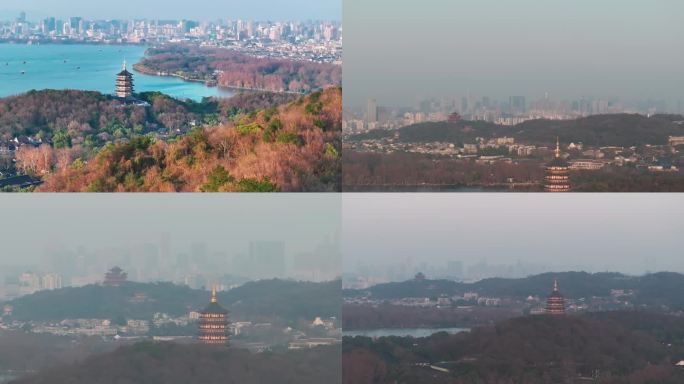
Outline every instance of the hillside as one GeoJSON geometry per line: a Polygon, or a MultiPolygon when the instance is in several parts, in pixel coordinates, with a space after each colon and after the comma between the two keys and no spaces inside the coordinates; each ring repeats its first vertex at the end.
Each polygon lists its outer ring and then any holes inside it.
{"type": "Polygon", "coordinates": [[[188,79],[204,81],[216,81],[221,87],[242,88],[281,92],[308,92],[333,86],[342,86],[342,67],[337,65],[268,58],[258,58],[231,50],[218,48],[203,48],[181,45],[168,45],[161,47],[148,49],[144,58],[134,66],[136,70],[149,74],[165,73],[188,79]]]}
{"type": "Polygon", "coordinates": [[[46,143],[51,143],[58,148],[80,145],[87,147],[95,147],[111,140],[144,133],[162,127],[172,130],[188,127],[191,121],[202,121],[217,112],[219,105],[215,102],[196,103],[191,101],[182,101],[157,93],[144,93],[137,95],[142,99],[149,102],[151,106],[129,105],[125,106],[113,97],[96,92],[71,90],[42,90],[0,99],[0,139],[6,141],[18,136],[36,136],[46,143]]]}
{"type": "MultiPolygon", "coordinates": [[[[399,135],[397,141],[402,142],[452,142],[460,145],[464,143],[474,143],[477,136],[486,138],[506,136],[515,138],[519,142],[549,146],[555,143],[557,136],[562,143],[580,142],[588,146],[641,146],[645,144],[662,145],[667,144],[668,135],[684,135],[684,125],[675,124],[673,120],[684,120],[683,116],[655,115],[651,117],[635,114],[613,114],[611,115],[596,115],[574,120],[535,120],[527,121],[512,127],[477,121],[462,121],[457,123],[439,122],[421,123],[404,127],[398,130],[399,135]]],[[[376,139],[393,137],[396,131],[375,130],[368,133],[353,136],[351,140],[376,139]]]]}
{"type": "MultiPolygon", "coordinates": [[[[209,292],[167,283],[144,284],[130,282],[118,287],[94,285],[41,292],[19,298],[9,302],[15,308],[11,320],[30,321],[60,321],[64,319],[90,318],[107,319],[151,319],[154,313],[160,312],[178,316],[204,308],[209,300],[209,292]],[[143,303],[132,300],[135,294],[144,294],[147,298],[143,303]]],[[[317,316],[330,317],[339,317],[341,304],[340,281],[321,283],[300,282],[277,280],[262,280],[255,282],[251,282],[226,292],[220,292],[218,296],[219,302],[231,311],[231,319],[258,321],[264,319],[278,320],[285,323],[294,324],[301,319],[310,320],[317,316]]]]}
{"type": "Polygon", "coordinates": [[[666,306],[674,310],[684,310],[684,275],[673,273],[660,273],[641,276],[630,276],[614,273],[561,272],[563,273],[548,273],[517,279],[491,278],[472,283],[462,283],[450,280],[412,280],[395,283],[380,284],[365,290],[344,290],[344,296],[349,297],[367,294],[376,299],[389,299],[407,297],[426,297],[435,298],[441,295],[461,295],[465,292],[473,291],[483,295],[524,299],[531,295],[546,296],[549,292],[555,278],[559,280],[564,294],[568,297],[576,298],[598,296],[609,296],[612,289],[634,290],[634,303],[655,307],[666,306]]]}
{"type": "Polygon", "coordinates": [[[341,379],[340,358],[339,347],[322,347],[308,350],[273,353],[252,354],[245,350],[226,348],[216,348],[197,345],[181,345],[170,343],[152,343],[148,342],[122,347],[112,352],[90,357],[77,364],[59,366],[29,377],[11,382],[16,384],[67,383],[75,384],[86,383],[172,384],[179,383],[229,384],[288,383],[339,383],[341,379]]]}
{"type": "MultiPolygon", "coordinates": [[[[26,156],[26,158],[53,158],[49,173],[44,178],[44,184],[37,190],[44,192],[73,192],[77,191],[108,192],[120,191],[137,192],[203,191],[208,192],[239,191],[336,191],[340,189],[340,174],[341,88],[329,88],[323,92],[311,94],[287,105],[239,115],[235,120],[223,125],[198,128],[176,140],[163,141],[147,136],[134,137],[129,141],[106,145],[90,158],[82,159],[74,150],[41,156],[26,156]]],[[[36,147],[35,151],[50,150],[36,147]]]]}
{"type": "Polygon", "coordinates": [[[343,339],[343,355],[344,383],[414,383],[423,382],[460,384],[471,383],[566,383],[593,382],[596,378],[602,383],[678,383],[684,381],[684,372],[673,365],[684,357],[684,318],[642,313],[617,312],[608,314],[593,314],[589,316],[530,316],[511,319],[490,327],[475,328],[471,332],[452,335],[442,333],[426,338],[382,338],[375,340],[360,337],[343,339]],[[417,364],[434,364],[449,371],[439,372],[417,364]],[[667,333],[660,330],[666,325],[667,333]]]}

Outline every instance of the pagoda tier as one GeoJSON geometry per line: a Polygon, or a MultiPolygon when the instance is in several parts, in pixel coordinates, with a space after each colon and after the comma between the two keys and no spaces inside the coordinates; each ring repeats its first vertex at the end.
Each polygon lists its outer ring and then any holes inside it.
{"type": "Polygon", "coordinates": [[[126,62],[124,60],[123,69],[121,72],[117,74],[116,85],[116,96],[122,98],[132,98],[133,96],[134,89],[133,74],[127,70],[126,66],[126,62]]]}
{"type": "Polygon", "coordinates": [[[564,297],[560,294],[557,281],[554,281],[554,288],[552,292],[547,299],[546,309],[545,312],[551,315],[565,315],[565,302],[564,297]]]}
{"type": "Polygon", "coordinates": [[[548,163],[545,169],[545,177],[544,190],[547,192],[570,192],[571,190],[569,175],[569,168],[567,163],[562,159],[561,154],[559,140],[557,143],[554,159],[548,163]]]}
{"type": "Polygon", "coordinates": [[[228,331],[229,331],[228,311],[226,310],[217,303],[216,290],[213,288],[211,302],[200,314],[198,326],[198,330],[199,334],[198,339],[202,344],[213,345],[227,345],[229,341],[228,331]]]}

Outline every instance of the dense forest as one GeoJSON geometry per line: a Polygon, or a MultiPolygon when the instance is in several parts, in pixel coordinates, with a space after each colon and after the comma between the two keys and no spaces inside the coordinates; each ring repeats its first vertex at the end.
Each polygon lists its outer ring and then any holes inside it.
{"type": "MultiPolygon", "coordinates": [[[[113,192],[118,191],[201,191],[208,192],[231,191],[336,191],[340,189],[341,177],[340,151],[341,111],[341,88],[330,88],[322,92],[316,92],[285,105],[250,111],[256,105],[267,104],[280,98],[253,94],[223,103],[208,101],[202,103],[180,102],[155,94],[149,95],[153,100],[151,110],[157,110],[156,104],[181,103],[173,116],[184,116],[188,109],[191,117],[203,116],[205,120],[211,120],[207,125],[193,129],[189,133],[170,140],[160,140],[148,135],[133,134],[130,139],[107,143],[104,147],[93,149],[92,155],[84,154],[83,147],[76,144],[70,135],[64,147],[44,145],[38,147],[24,146],[17,151],[17,169],[28,174],[43,175],[44,184],[37,190],[46,192],[67,191],[113,192]],[[227,123],[221,124],[226,116],[233,116],[227,123]]],[[[87,97],[99,98],[96,94],[87,97]]],[[[140,113],[147,110],[143,106],[140,113]]]]}
{"type": "Polygon", "coordinates": [[[613,384],[680,383],[684,381],[684,370],[673,365],[684,357],[684,318],[640,312],[593,313],[585,316],[531,316],[512,319],[497,324],[454,335],[439,333],[427,338],[411,338],[387,337],[374,340],[362,337],[343,338],[343,382],[351,384],[378,383],[430,383],[471,384],[525,383],[530,384],[597,382],[613,384]],[[447,371],[431,369],[431,364],[447,371]]]}
{"type": "Polygon", "coordinates": [[[138,71],[149,74],[166,74],[178,76],[189,80],[210,81],[216,80],[219,86],[262,90],[280,92],[292,92],[305,93],[333,86],[342,86],[342,67],[337,65],[269,58],[259,58],[231,50],[219,48],[204,48],[182,45],[167,45],[162,47],[148,49],[146,57],[133,67],[138,71]]]}
{"type": "MultiPolygon", "coordinates": [[[[544,162],[540,159],[524,159],[511,162],[498,162],[491,164],[484,164],[469,160],[443,158],[437,159],[433,156],[411,153],[394,153],[388,154],[360,152],[345,148],[343,159],[343,190],[352,192],[397,191],[417,192],[428,191],[481,189],[501,191],[508,190],[538,192],[543,191],[544,162]],[[513,179],[514,183],[510,183],[508,179],[513,179]]],[[[684,174],[677,172],[654,173],[632,167],[607,166],[600,170],[592,171],[571,171],[570,176],[573,192],[684,192],[684,174]]]]}
{"type": "Polygon", "coordinates": [[[482,295],[523,299],[531,295],[545,296],[549,293],[555,278],[560,282],[564,296],[573,298],[610,296],[611,289],[634,290],[633,300],[636,304],[650,306],[656,308],[663,306],[676,311],[684,310],[684,297],[682,287],[684,287],[684,275],[666,272],[637,276],[629,276],[617,273],[561,272],[563,273],[547,273],[518,279],[496,278],[485,279],[474,283],[463,283],[450,280],[411,280],[403,282],[380,284],[365,290],[344,290],[344,296],[350,297],[369,294],[374,299],[388,299],[410,297],[436,298],[443,294],[449,296],[462,294],[466,292],[477,292],[482,295]]]}
{"type": "Polygon", "coordinates": [[[96,92],[71,90],[42,90],[0,99],[0,138],[6,141],[18,136],[36,136],[46,143],[51,143],[57,148],[69,147],[80,145],[91,148],[113,140],[141,134],[161,128],[166,128],[172,131],[188,127],[191,121],[202,121],[217,116],[218,103],[208,101],[204,103],[177,100],[159,93],[143,93],[138,95],[141,99],[150,103],[150,108],[133,104],[125,105],[113,97],[96,92]]]}
{"type": "Polygon", "coordinates": [[[13,382],[15,384],[67,383],[76,384],[108,383],[147,384],[183,384],[192,383],[215,384],[226,384],[295,383],[299,384],[316,383],[340,383],[342,374],[340,363],[340,346],[322,347],[307,350],[253,354],[246,350],[210,347],[195,344],[189,345],[145,342],[122,347],[115,351],[90,357],[77,364],[58,366],[13,382]]]}
{"type": "Polygon", "coordinates": [[[637,114],[612,114],[610,115],[596,115],[574,120],[530,120],[514,126],[502,126],[482,121],[461,121],[456,123],[442,122],[421,123],[401,128],[397,131],[376,130],[366,133],[353,136],[350,140],[376,139],[393,137],[398,133],[397,141],[402,142],[433,142],[438,141],[455,143],[459,146],[464,143],[474,143],[478,137],[488,138],[493,137],[513,137],[519,142],[538,145],[553,146],[558,136],[563,143],[582,143],[586,146],[600,147],[605,146],[620,146],[625,147],[650,145],[666,145],[670,135],[684,135],[684,126],[673,122],[684,120],[684,116],[674,115],[656,115],[649,117],[637,114]]]}
{"type": "Polygon", "coordinates": [[[480,326],[523,315],[523,310],[506,307],[494,307],[474,306],[470,303],[462,303],[466,305],[471,304],[467,309],[463,309],[452,307],[421,307],[386,304],[374,305],[344,304],[342,310],[342,326],[345,331],[382,329],[431,328],[469,328],[480,326]]]}
{"type": "MultiPolygon", "coordinates": [[[[176,316],[185,315],[191,311],[201,310],[208,304],[209,296],[207,291],[193,289],[168,283],[147,284],[130,282],[117,287],[96,285],[39,292],[13,300],[14,313],[10,319],[24,321],[60,321],[64,319],[91,318],[116,320],[125,319],[151,319],[154,313],[161,312],[176,316]],[[143,294],[148,298],[142,302],[132,298],[137,294],[143,294]]],[[[321,283],[301,282],[278,280],[262,280],[255,282],[250,282],[226,292],[220,292],[218,296],[219,302],[231,311],[231,320],[258,321],[269,320],[291,325],[295,325],[301,320],[310,321],[318,316],[339,318],[341,301],[340,281],[321,283]]]]}
{"type": "Polygon", "coordinates": [[[114,349],[115,344],[105,342],[99,337],[80,337],[76,339],[70,337],[45,334],[40,334],[18,331],[10,331],[0,330],[0,373],[7,370],[20,371],[33,371],[48,368],[60,364],[70,364],[94,354],[108,352],[114,349]]]}
{"type": "Polygon", "coordinates": [[[541,182],[544,174],[544,169],[539,162],[523,161],[512,163],[499,162],[492,164],[480,164],[473,161],[467,161],[455,159],[441,159],[437,161],[432,157],[427,155],[408,153],[394,153],[390,154],[370,153],[364,153],[345,149],[343,159],[343,185],[345,190],[372,191],[376,189],[389,190],[410,187],[417,191],[424,189],[447,187],[455,189],[471,187],[486,187],[493,184],[503,185],[507,183],[509,178],[513,178],[517,182],[534,183],[526,190],[537,191],[543,190],[541,182]]]}

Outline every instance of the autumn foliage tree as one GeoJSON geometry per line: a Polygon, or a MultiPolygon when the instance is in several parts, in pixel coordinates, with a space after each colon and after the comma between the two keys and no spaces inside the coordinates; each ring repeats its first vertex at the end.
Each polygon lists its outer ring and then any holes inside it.
{"type": "Polygon", "coordinates": [[[81,160],[53,167],[53,172],[45,177],[40,191],[203,191],[334,191],[340,189],[341,166],[340,162],[341,88],[330,88],[324,91],[311,94],[287,105],[244,114],[230,123],[214,127],[198,128],[173,142],[158,141],[148,137],[135,137],[125,142],[105,146],[94,156],[86,161],[81,160]]]}

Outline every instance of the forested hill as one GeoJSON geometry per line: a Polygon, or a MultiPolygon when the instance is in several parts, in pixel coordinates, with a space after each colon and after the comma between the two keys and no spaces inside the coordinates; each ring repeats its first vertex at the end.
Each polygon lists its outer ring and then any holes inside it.
{"type": "MultiPolygon", "coordinates": [[[[81,191],[102,192],[127,191],[132,192],[203,191],[208,192],[231,191],[336,191],[340,190],[341,164],[340,159],[341,137],[342,89],[330,88],[322,92],[313,93],[289,104],[238,115],[226,124],[195,129],[174,141],[156,140],[149,136],[135,136],[130,140],[107,145],[88,158],[83,158],[79,148],[69,148],[59,151],[50,148],[40,147],[17,154],[17,167],[41,175],[45,174],[44,183],[38,191],[53,192],[81,191]],[[43,159],[51,160],[45,165],[43,159]]],[[[231,107],[240,109],[238,104],[231,107]]]]}
{"type": "Polygon", "coordinates": [[[477,137],[489,138],[494,137],[512,137],[521,142],[538,145],[554,145],[558,136],[562,143],[581,143],[591,146],[641,146],[646,144],[659,145],[667,144],[668,136],[684,135],[684,124],[678,124],[677,121],[684,121],[684,116],[674,115],[656,115],[649,117],[637,114],[612,114],[608,115],[596,115],[574,120],[530,120],[514,126],[503,126],[480,121],[461,121],[457,123],[441,122],[429,122],[407,126],[395,131],[377,130],[353,136],[350,140],[376,139],[394,137],[398,132],[398,142],[433,142],[474,143],[477,137]]]}
{"type": "MultiPolygon", "coordinates": [[[[202,309],[208,304],[210,296],[207,291],[193,289],[168,283],[138,283],[130,282],[117,287],[96,285],[39,292],[10,301],[14,308],[12,319],[23,321],[60,321],[64,319],[88,318],[111,319],[151,319],[154,313],[159,312],[179,316],[202,309]],[[141,294],[147,298],[142,301],[134,298],[141,294]]],[[[317,316],[330,317],[339,317],[341,304],[340,281],[322,283],[302,282],[279,280],[263,280],[248,283],[226,292],[219,292],[218,301],[229,310],[233,319],[246,319],[257,320],[269,318],[277,319],[294,324],[301,319],[311,320],[317,316]]]]}
{"type": "Polygon", "coordinates": [[[343,368],[349,374],[344,377],[344,383],[364,384],[369,383],[422,382],[459,384],[474,383],[489,384],[509,382],[533,384],[595,382],[615,384],[680,383],[684,381],[684,371],[673,365],[684,357],[684,319],[680,317],[637,312],[590,313],[582,316],[531,316],[512,319],[493,326],[476,328],[469,332],[453,335],[440,333],[427,338],[383,338],[376,340],[360,337],[344,339],[343,368]],[[449,371],[438,372],[427,367],[416,366],[416,363],[431,363],[449,371]],[[585,381],[575,381],[582,377],[585,381]]]}
{"type": "Polygon", "coordinates": [[[545,296],[550,292],[555,278],[559,281],[563,294],[567,297],[576,298],[598,296],[609,296],[613,289],[634,290],[635,303],[655,306],[666,305],[673,309],[684,310],[684,275],[673,273],[659,273],[642,276],[630,276],[614,273],[561,272],[563,273],[547,273],[519,279],[489,278],[473,283],[462,283],[449,280],[414,280],[376,285],[366,290],[345,290],[344,295],[350,297],[368,294],[375,299],[389,299],[407,297],[438,297],[442,295],[461,295],[465,292],[477,292],[483,295],[502,297],[511,297],[523,299],[531,295],[545,296]]]}
{"type": "Polygon", "coordinates": [[[246,350],[210,347],[195,344],[189,345],[144,342],[129,346],[125,346],[111,352],[90,357],[77,364],[58,366],[37,374],[11,382],[15,384],[69,383],[75,384],[110,383],[147,384],[185,384],[189,383],[222,384],[296,383],[301,384],[326,383],[333,384],[341,382],[340,346],[336,346],[278,353],[268,353],[252,354],[246,350]]]}
{"type": "Polygon", "coordinates": [[[161,73],[177,76],[188,79],[204,81],[216,81],[220,86],[238,88],[256,89],[279,92],[309,92],[329,87],[342,85],[342,69],[339,65],[263,57],[259,58],[231,50],[219,48],[197,47],[172,44],[146,50],[146,57],[134,66],[137,71],[154,75],[161,73]]]}
{"type": "Polygon", "coordinates": [[[67,147],[75,145],[95,146],[110,139],[127,137],[134,133],[139,134],[163,127],[173,130],[187,127],[191,121],[201,121],[218,112],[218,102],[199,103],[177,100],[159,93],[144,93],[137,96],[151,104],[149,108],[136,105],[123,106],[122,102],[110,96],[98,92],[74,90],[40,90],[0,99],[0,139],[9,140],[17,136],[36,136],[44,142],[51,142],[57,147],[67,147]]]}

